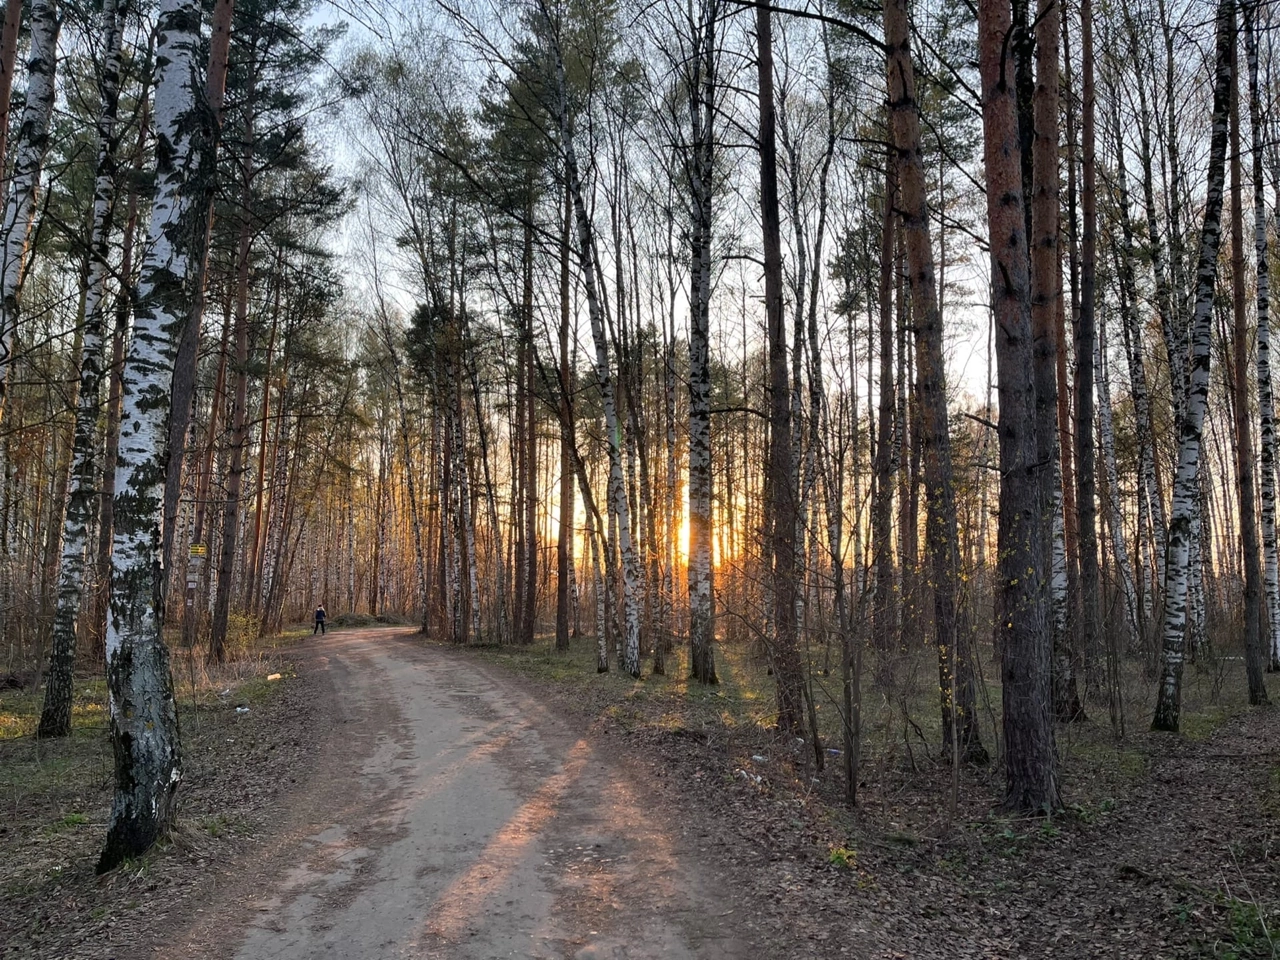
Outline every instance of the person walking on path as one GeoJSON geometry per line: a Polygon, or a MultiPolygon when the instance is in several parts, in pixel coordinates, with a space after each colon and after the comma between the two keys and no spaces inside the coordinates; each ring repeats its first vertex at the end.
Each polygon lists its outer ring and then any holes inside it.
{"type": "Polygon", "coordinates": [[[315,608],[314,621],[313,636],[318,632],[324,636],[326,632],[326,624],[327,614],[322,603],[315,608]]]}

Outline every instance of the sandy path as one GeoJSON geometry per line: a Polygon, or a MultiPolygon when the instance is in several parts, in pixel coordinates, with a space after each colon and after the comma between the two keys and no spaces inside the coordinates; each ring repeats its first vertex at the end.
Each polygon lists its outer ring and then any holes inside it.
{"type": "Polygon", "coordinates": [[[193,955],[178,944],[204,944],[195,954],[233,956],[240,960],[420,958],[491,960],[498,958],[736,958],[752,953],[733,933],[739,922],[724,879],[687,860],[661,816],[647,806],[641,788],[588,743],[495,672],[451,651],[420,644],[406,631],[366,630],[336,634],[311,646],[301,668],[327,670],[337,699],[334,741],[320,772],[291,805],[295,822],[266,863],[205,906],[194,929],[172,943],[181,957],[193,955]]]}

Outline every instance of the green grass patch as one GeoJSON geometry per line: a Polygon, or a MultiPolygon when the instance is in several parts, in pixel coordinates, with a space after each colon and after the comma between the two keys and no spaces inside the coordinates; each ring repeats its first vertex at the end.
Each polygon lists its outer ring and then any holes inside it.
{"type": "Polygon", "coordinates": [[[72,813],[66,815],[45,829],[46,835],[54,835],[74,830],[77,827],[85,825],[89,822],[88,818],[85,814],[77,813],[72,813]]]}
{"type": "Polygon", "coordinates": [[[1208,739],[1238,712],[1224,705],[1220,706],[1210,705],[1197,712],[1183,712],[1180,721],[1180,732],[1187,740],[1200,741],[1208,739]]]}
{"type": "Polygon", "coordinates": [[[856,851],[842,845],[831,847],[828,853],[828,863],[840,869],[852,869],[856,867],[857,863],[857,856],[856,851]]]}
{"type": "Polygon", "coordinates": [[[761,664],[753,662],[745,645],[717,645],[716,664],[719,683],[710,687],[690,681],[686,649],[681,644],[667,654],[664,675],[650,672],[653,659],[645,658],[643,675],[639,680],[619,671],[615,661],[604,675],[597,672],[597,645],[594,637],[572,637],[568,651],[556,651],[552,635],[541,635],[529,646],[474,645],[467,650],[481,659],[537,681],[554,685],[572,695],[578,691],[598,704],[601,712],[630,730],[638,725],[676,730],[696,728],[705,723],[734,727],[774,723],[773,681],[761,664]]]}

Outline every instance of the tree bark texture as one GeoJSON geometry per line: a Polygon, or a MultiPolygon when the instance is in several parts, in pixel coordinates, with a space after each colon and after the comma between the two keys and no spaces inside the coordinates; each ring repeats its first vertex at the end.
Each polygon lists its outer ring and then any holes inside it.
{"type": "MultiPolygon", "coordinates": [[[[1095,411],[1096,281],[1097,260],[1096,249],[1096,101],[1094,75],[1093,13],[1092,0],[1080,0],[1083,116],[1082,125],[1082,204],[1080,312],[1075,347],[1077,505],[1081,572],[1081,614],[1079,648],[1073,653],[1088,663],[1094,663],[1099,649],[1101,606],[1096,514],[1097,506],[1094,428],[1095,411]]],[[[1084,719],[1079,704],[1056,695],[1054,705],[1056,717],[1063,720],[1084,719]]],[[[1062,692],[1055,672],[1055,694],[1062,692]]]]}
{"type": "Polygon", "coordinates": [[[906,0],[886,0],[884,7],[885,37],[888,50],[888,98],[893,130],[903,238],[907,257],[909,292],[914,333],[924,478],[928,505],[926,540],[933,586],[935,642],[937,647],[943,728],[943,748],[950,753],[954,749],[961,762],[985,763],[988,757],[980,739],[970,645],[960,624],[959,595],[960,562],[958,529],[947,408],[943,331],[935,277],[914,72],[910,56],[910,34],[906,0]]]}
{"type": "MultiPolygon", "coordinates": [[[[1256,493],[1250,398],[1249,342],[1244,234],[1239,65],[1239,43],[1232,43],[1232,81],[1230,97],[1230,213],[1232,225],[1231,249],[1233,324],[1232,340],[1236,467],[1240,533],[1244,578],[1244,631],[1245,661],[1250,705],[1260,705],[1268,702],[1264,678],[1265,672],[1262,606],[1262,573],[1258,538],[1256,493]]],[[[1256,72],[1251,58],[1251,93],[1256,72]]],[[[1237,33],[1235,11],[1233,3],[1233,33],[1237,33]]]]}
{"type": "Polygon", "coordinates": [[[138,290],[135,329],[125,358],[123,406],[116,492],[111,605],[107,639],[108,680],[116,788],[105,844],[98,866],[100,873],[147,849],[168,825],[181,777],[179,733],[167,647],[163,638],[165,579],[161,564],[166,425],[171,412],[170,393],[177,343],[188,315],[192,261],[203,230],[203,210],[188,187],[208,131],[195,86],[200,35],[200,6],[192,0],[164,0],[158,12],[155,84],[156,186],[138,290]]]}
{"type": "Polygon", "coordinates": [[[1001,485],[998,533],[998,636],[1002,657],[1003,726],[1006,744],[1006,808],[1027,813],[1060,808],[1050,701],[1051,639],[1045,622],[1043,525],[1038,460],[1033,345],[1030,312],[1030,282],[1012,58],[1005,40],[1012,26],[1008,0],[981,0],[978,9],[979,65],[982,82],[987,211],[992,245],[992,290],[998,382],[1001,485]]]}
{"type": "Polygon", "coordinates": [[[690,650],[690,676],[703,684],[717,684],[714,651],[712,529],[712,460],[710,402],[711,383],[709,361],[712,231],[712,180],[714,173],[716,68],[714,30],[719,3],[704,1],[695,57],[696,66],[688,94],[692,129],[689,169],[692,249],[691,283],[688,472],[689,531],[688,570],[690,650]]]}
{"type": "Polygon", "coordinates": [[[1263,156],[1266,124],[1259,91],[1257,22],[1260,5],[1254,0],[1249,0],[1243,7],[1247,59],[1249,74],[1249,109],[1250,113],[1256,273],[1256,376],[1259,414],[1262,526],[1264,561],[1264,583],[1268,630],[1265,639],[1265,653],[1270,669],[1280,668],[1280,552],[1277,545],[1276,520],[1276,456],[1275,411],[1271,372],[1270,345],[1269,257],[1263,156]]]}
{"type": "Polygon", "coordinates": [[[119,95],[122,19],[116,0],[105,0],[101,16],[104,52],[99,79],[100,108],[97,126],[97,157],[85,293],[83,342],[68,499],[63,521],[62,545],[53,628],[51,657],[38,736],[64,736],[70,734],[75,651],[88,554],[90,526],[95,518],[98,497],[97,424],[100,411],[104,353],[105,284],[107,279],[112,200],[115,187],[117,137],[115,131],[119,95]]]}
{"type": "Polygon", "coordinates": [[[769,479],[766,509],[770,515],[774,628],[772,657],[775,674],[779,730],[792,733],[803,729],[803,671],[798,650],[796,526],[798,507],[793,466],[790,383],[783,302],[780,215],[777,174],[771,13],[764,5],[756,7],[760,169],[769,380],[769,479]]]}
{"type": "Polygon", "coordinates": [[[1154,730],[1177,732],[1180,720],[1181,684],[1188,634],[1188,597],[1190,586],[1193,521],[1199,512],[1200,489],[1199,472],[1204,417],[1207,406],[1210,376],[1213,301],[1216,284],[1228,136],[1231,77],[1232,17],[1233,0],[1220,0],[1217,11],[1216,61],[1211,135],[1204,217],[1197,262],[1195,307],[1190,334],[1189,380],[1178,424],[1179,442],[1167,545],[1163,641],[1157,700],[1152,726],[1154,730]]]}

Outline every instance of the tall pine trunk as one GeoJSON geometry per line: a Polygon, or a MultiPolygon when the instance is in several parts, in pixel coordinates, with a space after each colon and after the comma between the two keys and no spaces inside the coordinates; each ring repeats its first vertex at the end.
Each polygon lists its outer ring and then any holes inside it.
{"type": "Polygon", "coordinates": [[[1030,276],[1021,175],[1012,57],[1005,40],[1012,27],[1009,0],[981,0],[978,10],[979,65],[982,82],[987,211],[992,245],[992,286],[998,378],[1001,485],[998,533],[998,635],[1002,657],[1003,724],[1006,744],[1006,809],[1025,812],[1053,810],[1060,807],[1050,700],[1050,638],[1045,623],[1043,523],[1039,477],[1033,348],[1030,312],[1030,276]]]}
{"type": "Polygon", "coordinates": [[[559,517],[557,549],[556,650],[569,650],[571,604],[570,573],[574,512],[574,482],[570,427],[572,416],[570,338],[571,300],[570,279],[570,235],[572,220],[572,197],[566,184],[559,250],[560,262],[560,288],[561,308],[559,334],[560,487],[559,494],[559,517]]]}
{"type": "Polygon", "coordinates": [[[803,675],[798,648],[796,606],[798,592],[796,542],[798,504],[793,472],[791,404],[783,298],[779,200],[777,174],[771,14],[766,6],[756,6],[760,171],[769,379],[769,447],[767,504],[769,535],[773,566],[770,581],[773,599],[774,632],[772,658],[775,672],[779,730],[796,732],[803,727],[803,675]]]}
{"type": "MultiPolygon", "coordinates": [[[[246,463],[248,370],[249,359],[248,314],[249,277],[252,240],[249,218],[253,203],[247,180],[243,185],[237,248],[236,299],[233,340],[234,348],[230,457],[221,531],[217,584],[207,657],[211,664],[225,661],[225,648],[239,536],[241,494],[246,463]]],[[[252,154],[249,149],[243,170],[251,170],[252,154]]],[[[252,141],[252,132],[247,130],[246,145],[252,141]]]]}
{"type": "Polygon", "coordinates": [[[895,394],[893,368],[894,358],[892,293],[893,289],[894,209],[897,190],[896,162],[891,149],[886,158],[886,172],[883,198],[879,300],[879,370],[877,439],[874,458],[875,492],[872,507],[872,551],[875,565],[874,624],[874,643],[879,659],[880,679],[889,680],[894,649],[898,642],[898,596],[894,567],[892,516],[893,510],[893,462],[895,394]]]}
{"type": "Polygon", "coordinates": [[[908,263],[909,292],[914,330],[924,476],[928,502],[926,537],[934,599],[934,622],[942,713],[943,748],[958,761],[982,763],[988,759],[979,734],[970,642],[961,627],[959,604],[960,564],[958,530],[947,408],[943,330],[932,253],[915,78],[910,55],[910,36],[906,0],[886,0],[884,7],[885,37],[888,50],[888,86],[901,206],[901,222],[908,263]]]}
{"type": "MultiPolygon", "coordinates": [[[[1080,0],[1083,120],[1082,125],[1082,211],[1080,313],[1076,332],[1075,357],[1077,507],[1080,556],[1081,614],[1079,647],[1076,654],[1092,665],[1099,650],[1101,616],[1101,591],[1096,522],[1096,465],[1094,431],[1095,406],[1096,284],[1097,257],[1096,252],[1096,98],[1094,74],[1093,15],[1092,0],[1080,0]]],[[[1055,714],[1062,720],[1084,719],[1078,705],[1055,695],[1055,714]]],[[[1060,671],[1055,671],[1055,693],[1061,694],[1060,671]]]]}

